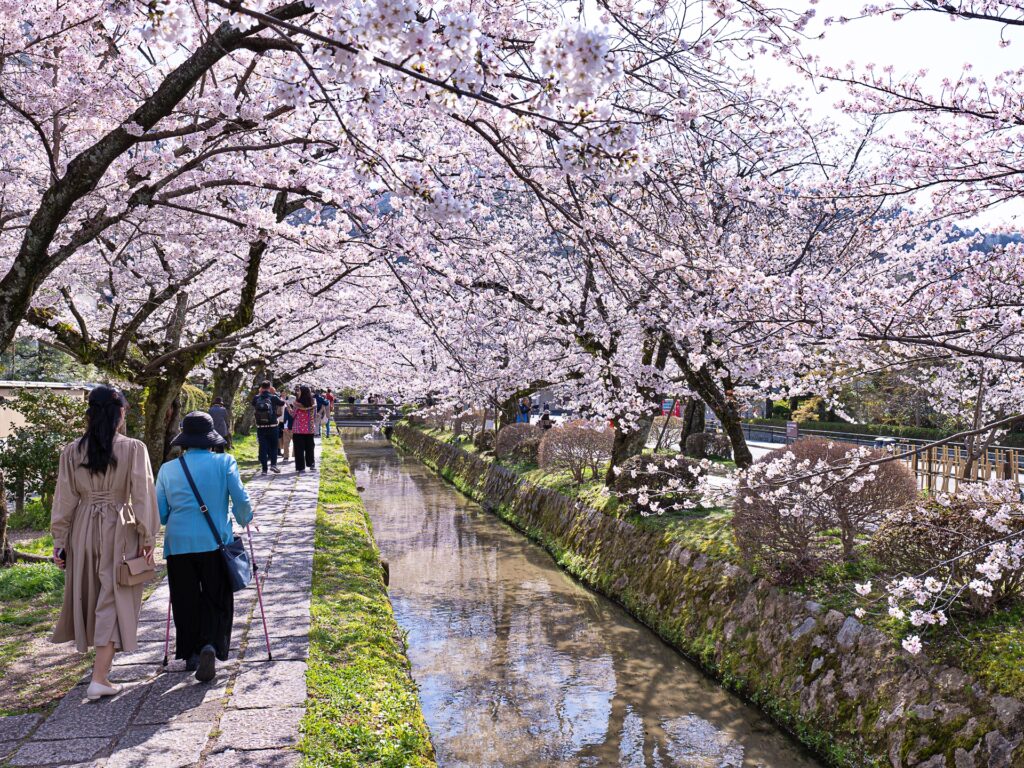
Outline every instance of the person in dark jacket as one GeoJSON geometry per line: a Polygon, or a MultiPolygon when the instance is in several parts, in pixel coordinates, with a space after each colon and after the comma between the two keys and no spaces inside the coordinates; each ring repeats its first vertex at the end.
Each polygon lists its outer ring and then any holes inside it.
{"type": "Polygon", "coordinates": [[[225,440],[225,446],[230,449],[231,445],[231,439],[229,421],[229,415],[222,398],[218,396],[214,398],[211,406],[209,412],[214,424],[214,428],[219,435],[225,440]]]}
{"type": "Polygon", "coordinates": [[[262,470],[262,474],[267,474],[268,468],[275,474],[280,472],[277,466],[278,452],[278,417],[286,402],[273,392],[270,380],[264,380],[261,384],[258,394],[253,398],[252,403],[255,413],[255,419],[259,449],[259,460],[262,470]]]}

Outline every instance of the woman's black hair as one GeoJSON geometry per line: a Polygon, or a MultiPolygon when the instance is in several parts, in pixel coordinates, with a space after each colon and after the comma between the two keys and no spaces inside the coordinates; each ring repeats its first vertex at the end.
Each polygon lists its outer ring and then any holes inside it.
{"type": "Polygon", "coordinates": [[[313,407],[314,401],[310,387],[303,385],[300,388],[300,393],[297,398],[297,402],[304,407],[313,407]]]}
{"type": "Polygon", "coordinates": [[[110,386],[101,385],[94,388],[89,394],[86,414],[87,424],[85,433],[78,443],[79,448],[84,449],[85,459],[81,465],[94,474],[104,474],[109,467],[116,466],[116,459],[113,453],[113,443],[121,422],[123,410],[127,407],[127,402],[119,390],[110,386]]]}

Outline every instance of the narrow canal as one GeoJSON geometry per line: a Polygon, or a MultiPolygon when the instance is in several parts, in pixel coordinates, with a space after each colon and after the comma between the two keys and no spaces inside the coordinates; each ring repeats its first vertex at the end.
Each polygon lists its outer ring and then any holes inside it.
{"type": "Polygon", "coordinates": [[[559,767],[617,766],[624,768],[685,766],[689,768],[798,767],[817,765],[759,713],[719,687],[615,604],[575,583],[539,548],[435,476],[418,461],[398,454],[387,442],[352,440],[345,444],[384,558],[390,562],[390,595],[399,625],[408,632],[409,655],[438,758],[442,768],[559,767]]]}

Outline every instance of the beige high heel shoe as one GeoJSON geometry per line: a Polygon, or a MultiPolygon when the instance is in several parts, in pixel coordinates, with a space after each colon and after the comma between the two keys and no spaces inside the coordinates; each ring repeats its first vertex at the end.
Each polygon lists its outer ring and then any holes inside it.
{"type": "Polygon", "coordinates": [[[96,701],[103,697],[112,696],[121,692],[121,686],[117,685],[109,686],[93,681],[91,681],[86,693],[86,698],[92,701],[96,701]]]}

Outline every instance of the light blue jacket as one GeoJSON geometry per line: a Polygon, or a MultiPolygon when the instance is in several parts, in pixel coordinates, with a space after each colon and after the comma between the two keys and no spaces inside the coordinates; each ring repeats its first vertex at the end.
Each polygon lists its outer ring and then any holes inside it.
{"type": "Polygon", "coordinates": [[[160,468],[156,484],[160,522],[166,526],[164,541],[164,556],[212,551],[218,548],[219,543],[230,543],[233,530],[228,519],[229,497],[235,520],[243,526],[253,519],[252,505],[241,480],[236,460],[229,454],[219,454],[203,449],[189,449],[185,455],[190,472],[220,534],[220,542],[216,542],[177,459],[166,463],[160,468]]]}

